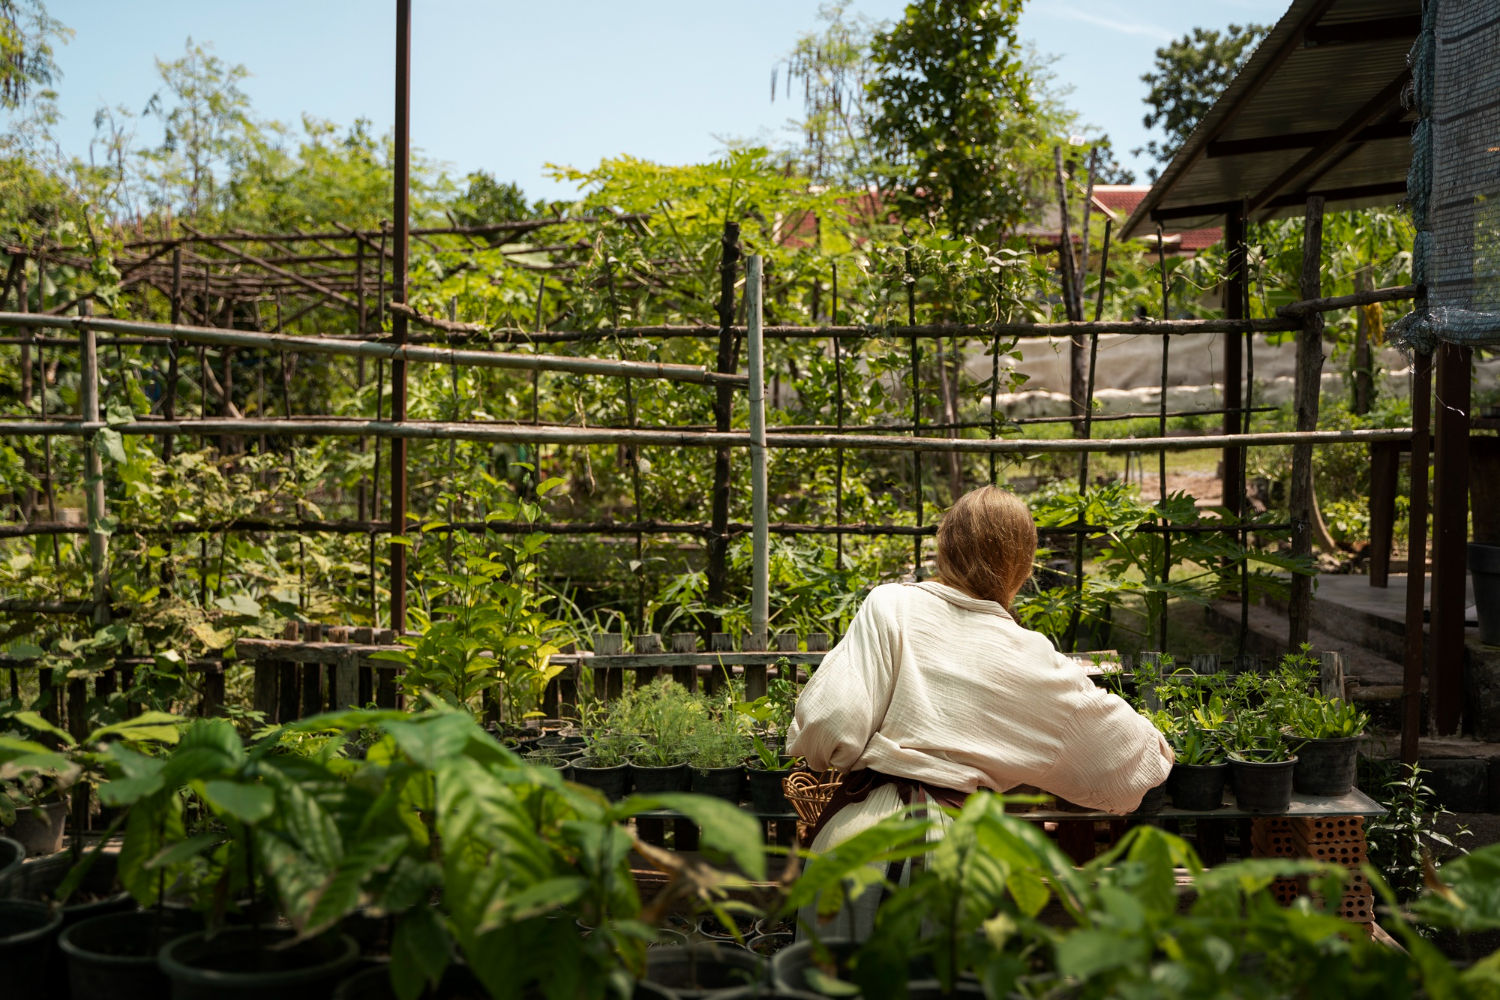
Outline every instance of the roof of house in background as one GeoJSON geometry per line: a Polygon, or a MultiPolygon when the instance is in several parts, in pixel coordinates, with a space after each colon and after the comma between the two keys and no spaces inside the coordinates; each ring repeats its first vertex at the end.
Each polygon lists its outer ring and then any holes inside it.
{"type": "Polygon", "coordinates": [[[1301,215],[1308,196],[1321,195],[1331,211],[1396,202],[1405,195],[1414,112],[1403,107],[1403,94],[1411,80],[1406,57],[1420,30],[1421,0],[1295,0],[1130,214],[1120,237],[1144,236],[1159,222],[1172,231],[1203,229],[1237,208],[1247,209],[1249,219],[1301,215]]]}
{"type": "MultiPolygon", "coordinates": [[[[1105,213],[1114,220],[1117,227],[1134,212],[1151,189],[1151,185],[1096,185],[1093,190],[1093,202],[1095,210],[1105,213]]],[[[1221,241],[1223,237],[1222,227],[1205,227],[1205,228],[1165,233],[1163,239],[1169,253],[1192,255],[1221,241]]],[[[1140,232],[1137,237],[1154,243],[1156,234],[1153,227],[1148,231],[1140,232]]]]}

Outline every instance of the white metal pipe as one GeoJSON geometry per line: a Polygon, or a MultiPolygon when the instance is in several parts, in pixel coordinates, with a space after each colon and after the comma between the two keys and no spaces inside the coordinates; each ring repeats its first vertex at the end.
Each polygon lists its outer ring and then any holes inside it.
{"type": "MultiPolygon", "coordinates": [[[[107,600],[108,575],[106,570],[108,551],[108,535],[101,529],[106,513],[102,460],[98,446],[98,434],[96,430],[87,436],[85,459],[85,500],[89,525],[89,541],[95,625],[108,624],[110,612],[107,600]]],[[[81,366],[80,407],[82,423],[99,425],[100,418],[98,356],[95,330],[87,326],[79,326],[81,366]]],[[[83,302],[80,308],[87,314],[89,303],[83,302]]]]}
{"type": "Polygon", "coordinates": [[[749,428],[752,488],[752,577],[751,632],[760,638],[768,638],[769,600],[769,531],[767,476],[762,308],[763,290],[763,261],[758,254],[746,258],[745,298],[747,314],[747,337],[749,428]]]}

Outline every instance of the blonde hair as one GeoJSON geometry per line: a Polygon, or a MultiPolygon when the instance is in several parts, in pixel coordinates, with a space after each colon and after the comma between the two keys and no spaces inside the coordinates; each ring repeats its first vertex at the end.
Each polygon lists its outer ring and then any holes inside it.
{"type": "Polygon", "coordinates": [[[1032,573],[1037,541],[1035,522],[1024,502],[1008,491],[992,486],[985,486],[961,496],[943,517],[937,532],[937,580],[977,598],[995,601],[1008,609],[1018,592],[1032,573]]]}

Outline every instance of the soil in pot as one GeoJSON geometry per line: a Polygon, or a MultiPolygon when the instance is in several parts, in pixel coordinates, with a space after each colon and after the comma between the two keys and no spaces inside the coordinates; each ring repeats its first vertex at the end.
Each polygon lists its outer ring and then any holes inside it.
{"type": "Polygon", "coordinates": [[[737,944],[741,941],[755,935],[755,921],[750,917],[731,914],[731,919],[735,922],[738,935],[732,930],[724,925],[717,916],[709,915],[698,921],[697,928],[699,936],[717,943],[737,944]]]}
{"type": "Polygon", "coordinates": [[[1246,812],[1270,815],[1284,815],[1289,807],[1293,789],[1293,774],[1297,761],[1295,756],[1283,761],[1260,761],[1247,756],[1231,755],[1229,763],[1233,780],[1237,805],[1246,812]]]}
{"type": "Polygon", "coordinates": [[[1144,795],[1140,803],[1132,815],[1154,815],[1160,813],[1166,803],[1166,784],[1164,783],[1148,790],[1144,795]]]}
{"type": "Polygon", "coordinates": [[[68,964],[68,976],[73,998],[80,1000],[156,1000],[169,994],[170,984],[157,963],[157,956],[162,946],[180,936],[201,929],[202,923],[195,915],[185,915],[178,912],[149,910],[96,916],[67,927],[59,936],[58,945],[68,964]]]}
{"type": "Polygon", "coordinates": [[[777,932],[779,933],[761,934],[751,938],[747,942],[747,946],[751,951],[768,959],[779,952],[795,943],[795,934],[791,932],[777,932]]]}
{"type": "Polygon", "coordinates": [[[1297,761],[1293,774],[1294,787],[1297,793],[1321,796],[1342,796],[1351,791],[1356,781],[1358,751],[1362,736],[1328,739],[1308,739],[1297,748],[1297,761]]]}
{"type": "Polygon", "coordinates": [[[659,792],[687,792],[691,782],[691,771],[688,764],[682,763],[660,767],[631,764],[630,768],[635,794],[646,795],[659,792]]]}
{"type": "Polygon", "coordinates": [[[697,793],[722,799],[736,805],[740,803],[744,795],[745,777],[745,769],[742,764],[730,767],[694,769],[691,774],[691,791],[697,793]]]}
{"type": "Polygon", "coordinates": [[[48,960],[53,951],[53,944],[62,923],[62,914],[39,902],[0,899],[0,968],[6,995],[25,998],[41,996],[46,980],[48,960]]]}
{"type": "Polygon", "coordinates": [[[19,842],[25,847],[27,856],[35,857],[54,854],[62,849],[68,806],[66,802],[54,802],[46,804],[17,810],[15,823],[3,829],[5,836],[19,842]]]}
{"type": "Polygon", "coordinates": [[[589,766],[586,758],[574,763],[572,778],[573,782],[598,789],[611,801],[621,801],[630,789],[630,765],[622,764],[610,767],[597,767],[589,766]]]}
{"type": "Polygon", "coordinates": [[[1204,765],[1174,764],[1168,782],[1168,788],[1175,808],[1201,811],[1216,810],[1223,806],[1223,793],[1228,779],[1229,765],[1225,763],[1204,765]]]}
{"type": "Polygon", "coordinates": [[[764,974],[764,960],[741,947],[718,944],[695,944],[687,947],[648,949],[645,980],[669,990],[685,1000],[697,1000],[709,994],[759,982],[764,974]]]}
{"type": "Polygon", "coordinates": [[[770,771],[752,766],[747,768],[747,776],[750,789],[750,797],[753,811],[760,814],[785,814],[793,812],[792,806],[786,799],[782,782],[791,770],[770,771]]]}
{"type": "Polygon", "coordinates": [[[325,1000],[358,959],[358,946],[352,938],[342,934],[332,934],[286,947],[295,932],[286,927],[227,928],[211,938],[202,931],[173,940],[161,950],[158,962],[172,984],[172,1000],[293,1000],[325,1000]]]}
{"type": "Polygon", "coordinates": [[[796,933],[796,921],[794,917],[787,916],[762,918],[754,924],[754,934],[761,935],[780,933],[796,933]]]}
{"type": "Polygon", "coordinates": [[[1500,545],[1476,542],[1469,542],[1467,559],[1473,586],[1480,642],[1489,645],[1500,645],[1500,545]]]}

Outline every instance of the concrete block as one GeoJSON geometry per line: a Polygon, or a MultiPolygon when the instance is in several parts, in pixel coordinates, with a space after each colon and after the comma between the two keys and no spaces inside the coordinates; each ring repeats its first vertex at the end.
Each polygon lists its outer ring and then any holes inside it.
{"type": "Polygon", "coordinates": [[[1432,773],[1422,776],[1436,794],[1437,801],[1444,807],[1454,812],[1485,812],[1488,806],[1490,760],[1485,758],[1432,758],[1419,761],[1422,767],[1432,773]]]}
{"type": "Polygon", "coordinates": [[[1500,742],[1500,647],[1482,645],[1477,639],[1476,630],[1471,630],[1465,641],[1465,684],[1469,702],[1468,708],[1472,715],[1472,727],[1475,738],[1488,742],[1500,742]]]}

